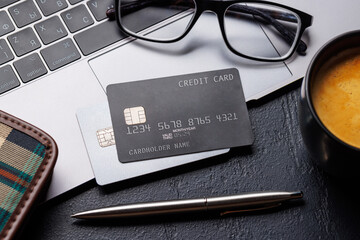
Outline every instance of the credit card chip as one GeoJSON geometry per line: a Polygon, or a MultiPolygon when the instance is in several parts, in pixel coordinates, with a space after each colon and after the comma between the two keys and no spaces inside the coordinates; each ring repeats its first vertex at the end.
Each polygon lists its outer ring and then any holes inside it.
{"type": "Polygon", "coordinates": [[[124,113],[125,121],[127,125],[132,125],[144,123],[146,122],[146,117],[144,108],[142,106],[138,106],[136,107],[128,108],[124,109],[124,113]]]}
{"type": "Polygon", "coordinates": [[[98,130],[96,133],[99,145],[102,147],[108,147],[114,145],[115,145],[115,141],[114,132],[112,127],[108,127],[108,128],[98,130]]]}

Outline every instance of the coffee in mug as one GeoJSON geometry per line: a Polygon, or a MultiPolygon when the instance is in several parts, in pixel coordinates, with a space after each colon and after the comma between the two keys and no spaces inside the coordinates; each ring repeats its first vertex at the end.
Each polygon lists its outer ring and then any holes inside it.
{"type": "Polygon", "coordinates": [[[338,138],[344,142],[356,148],[360,148],[360,48],[355,49],[349,49],[328,60],[319,70],[315,77],[310,90],[311,97],[315,111],[319,118],[326,128],[338,138]]]}
{"type": "Polygon", "coordinates": [[[319,49],[312,59],[309,66],[303,81],[301,89],[299,109],[299,119],[301,134],[306,148],[315,162],[326,171],[332,175],[344,177],[358,178],[360,166],[360,30],[356,30],[336,36],[319,49]]]}

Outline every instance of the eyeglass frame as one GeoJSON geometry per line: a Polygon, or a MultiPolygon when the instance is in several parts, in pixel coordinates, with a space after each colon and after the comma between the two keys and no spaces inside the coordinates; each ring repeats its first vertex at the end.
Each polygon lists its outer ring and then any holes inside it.
{"type": "MultiPolygon", "coordinates": [[[[195,5],[195,12],[191,20],[188,25],[183,34],[178,37],[171,39],[151,39],[139,36],[129,31],[121,24],[120,17],[120,0],[115,0],[115,17],[117,24],[121,31],[134,38],[152,42],[165,43],[171,43],[176,42],[184,38],[191,30],[203,12],[209,10],[215,13],[218,19],[221,32],[225,43],[229,50],[234,53],[234,54],[244,58],[258,61],[269,62],[277,62],[284,61],[290,58],[294,53],[298,47],[302,36],[305,30],[312,25],[312,21],[313,17],[310,15],[294,8],[277,3],[273,2],[257,0],[245,0],[247,1],[239,0],[220,1],[214,0],[192,0],[195,5]],[[300,27],[295,44],[292,45],[288,53],[284,56],[274,59],[249,56],[239,52],[233,48],[226,37],[225,24],[224,25],[225,14],[228,8],[237,3],[253,3],[266,4],[270,6],[274,6],[282,8],[291,11],[296,14],[297,14],[300,19],[300,27]]],[[[305,48],[303,54],[306,50],[306,45],[304,42],[305,48]]]]}

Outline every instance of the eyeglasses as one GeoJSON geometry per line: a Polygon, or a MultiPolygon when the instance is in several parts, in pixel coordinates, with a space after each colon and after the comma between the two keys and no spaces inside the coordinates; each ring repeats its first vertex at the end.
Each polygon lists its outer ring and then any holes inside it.
{"type": "Polygon", "coordinates": [[[280,4],[263,1],[252,0],[242,1],[232,0],[228,1],[206,0],[116,0],[115,10],[107,11],[108,17],[115,17],[121,30],[130,36],[147,41],[169,43],[177,41],[185,37],[203,12],[208,10],[217,14],[223,38],[228,48],[235,54],[248,59],[272,62],[287,60],[296,50],[299,54],[305,54],[307,47],[305,43],[301,40],[301,36],[307,27],[311,26],[312,20],[312,16],[301,11],[280,4]],[[167,31],[154,31],[165,26],[167,26],[167,31]]]}

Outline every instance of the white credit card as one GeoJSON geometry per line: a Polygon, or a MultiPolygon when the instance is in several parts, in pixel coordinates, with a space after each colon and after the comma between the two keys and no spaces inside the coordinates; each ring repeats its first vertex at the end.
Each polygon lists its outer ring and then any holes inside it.
{"type": "Polygon", "coordinates": [[[113,136],[111,119],[109,107],[107,102],[86,108],[79,109],[77,113],[77,117],[79,124],[87,150],[96,181],[100,185],[105,185],[143,175],[162,170],[181,165],[207,158],[226,153],[230,149],[225,149],[177,156],[154,159],[150,160],[127,163],[122,163],[118,160],[114,137],[113,136]]]}

